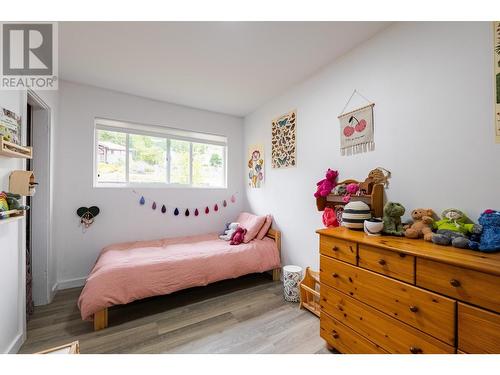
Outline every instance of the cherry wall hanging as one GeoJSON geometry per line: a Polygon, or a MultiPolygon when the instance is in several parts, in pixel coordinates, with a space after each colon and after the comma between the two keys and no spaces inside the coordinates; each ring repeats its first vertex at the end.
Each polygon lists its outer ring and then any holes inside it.
{"type": "Polygon", "coordinates": [[[219,213],[224,208],[228,208],[229,203],[234,204],[236,201],[237,192],[217,202],[208,203],[202,204],[197,207],[183,207],[180,205],[174,204],[170,202],[160,202],[157,200],[152,199],[134,190],[132,191],[138,198],[138,204],[151,209],[152,211],[156,211],[157,207],[161,207],[161,213],[165,215],[169,214],[178,217],[182,216],[189,217],[198,217],[203,211],[206,215],[219,213]]]}
{"type": "Polygon", "coordinates": [[[373,110],[374,104],[356,90],[354,90],[344,107],[341,113],[338,117],[340,123],[341,155],[350,155],[363,152],[373,151],[375,146],[374,141],[374,131],[373,110]],[[359,107],[348,112],[345,112],[349,104],[356,94],[369,104],[359,107]]]}

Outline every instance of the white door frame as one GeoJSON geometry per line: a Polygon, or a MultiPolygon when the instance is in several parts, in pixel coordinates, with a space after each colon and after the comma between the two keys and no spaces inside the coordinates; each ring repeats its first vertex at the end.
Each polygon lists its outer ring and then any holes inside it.
{"type": "Polygon", "coordinates": [[[51,119],[52,115],[50,107],[32,90],[28,90],[27,101],[33,108],[32,119],[32,138],[33,153],[32,168],[38,183],[35,194],[32,198],[31,226],[32,230],[31,235],[32,272],[33,278],[32,285],[33,299],[36,306],[50,303],[54,293],[50,284],[50,272],[56,272],[51,267],[52,250],[51,243],[52,204],[51,193],[51,119]]]}

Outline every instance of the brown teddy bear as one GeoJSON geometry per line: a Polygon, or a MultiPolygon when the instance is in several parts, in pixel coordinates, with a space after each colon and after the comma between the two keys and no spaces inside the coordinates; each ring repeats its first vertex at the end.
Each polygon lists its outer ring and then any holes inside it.
{"type": "Polygon", "coordinates": [[[423,237],[427,241],[432,241],[432,228],[434,221],[433,216],[434,218],[435,214],[432,209],[417,208],[411,212],[411,216],[413,220],[413,223],[404,226],[405,231],[404,234],[407,238],[415,239],[423,237]]]}

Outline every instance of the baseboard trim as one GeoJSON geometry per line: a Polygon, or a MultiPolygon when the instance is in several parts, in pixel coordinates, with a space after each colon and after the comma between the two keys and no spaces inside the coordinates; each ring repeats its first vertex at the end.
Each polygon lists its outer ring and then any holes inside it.
{"type": "Polygon", "coordinates": [[[80,287],[84,285],[86,280],[86,277],[79,277],[81,278],[77,278],[71,279],[58,281],[54,286],[54,293],[58,291],[59,290],[69,289],[71,288],[80,287]]]}
{"type": "Polygon", "coordinates": [[[19,350],[24,342],[24,337],[23,333],[19,333],[12,342],[8,348],[7,353],[12,354],[17,354],[19,350]]]}

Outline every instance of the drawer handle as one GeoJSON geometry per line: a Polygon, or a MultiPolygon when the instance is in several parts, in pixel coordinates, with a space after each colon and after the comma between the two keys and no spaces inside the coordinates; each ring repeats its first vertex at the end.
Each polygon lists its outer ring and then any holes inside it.
{"type": "Polygon", "coordinates": [[[451,279],[450,282],[450,284],[454,287],[460,287],[461,285],[460,281],[455,279],[451,279]]]}
{"type": "Polygon", "coordinates": [[[338,246],[333,246],[332,251],[338,251],[339,250],[338,246]]]}
{"type": "Polygon", "coordinates": [[[422,349],[417,347],[410,347],[410,352],[413,354],[418,354],[422,353],[422,349]]]}
{"type": "Polygon", "coordinates": [[[414,313],[418,312],[418,310],[419,310],[417,306],[411,306],[410,305],[409,310],[414,313]]]}
{"type": "Polygon", "coordinates": [[[383,259],[379,259],[378,261],[379,265],[384,266],[386,263],[387,262],[383,259]]]}
{"type": "Polygon", "coordinates": [[[334,278],[340,277],[339,276],[337,273],[333,272],[332,275],[333,279],[334,278]]]}
{"type": "Polygon", "coordinates": [[[333,329],[332,333],[332,337],[335,339],[338,339],[339,338],[339,334],[335,331],[333,329]]]}

